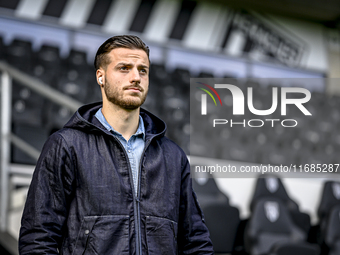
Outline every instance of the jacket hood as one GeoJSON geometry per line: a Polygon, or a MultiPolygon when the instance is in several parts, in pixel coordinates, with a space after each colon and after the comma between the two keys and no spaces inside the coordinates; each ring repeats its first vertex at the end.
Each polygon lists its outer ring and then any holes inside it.
{"type": "MultiPolygon", "coordinates": [[[[111,133],[105,129],[101,123],[95,117],[96,112],[102,107],[102,102],[98,102],[96,103],[88,104],[80,107],[67,123],[65,124],[64,128],[70,128],[75,129],[82,130],[86,132],[103,132],[111,135],[111,133]]],[[[143,119],[146,133],[146,138],[153,136],[164,136],[166,131],[166,126],[165,122],[151,113],[141,108],[140,110],[140,114],[143,119]]]]}

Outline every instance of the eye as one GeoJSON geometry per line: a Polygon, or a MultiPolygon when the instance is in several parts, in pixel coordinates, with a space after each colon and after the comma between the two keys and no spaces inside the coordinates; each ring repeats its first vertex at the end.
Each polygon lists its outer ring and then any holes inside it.
{"type": "Polygon", "coordinates": [[[148,70],[144,68],[141,68],[139,71],[144,74],[147,74],[148,72],[148,70]]]}
{"type": "Polygon", "coordinates": [[[118,69],[122,70],[128,70],[128,67],[124,66],[123,66],[118,69]]]}

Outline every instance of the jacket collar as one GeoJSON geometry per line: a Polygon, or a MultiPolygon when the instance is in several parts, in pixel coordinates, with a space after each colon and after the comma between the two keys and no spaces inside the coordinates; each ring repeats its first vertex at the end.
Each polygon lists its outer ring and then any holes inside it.
{"type": "MultiPolygon", "coordinates": [[[[102,102],[95,102],[97,103],[88,104],[81,107],[76,112],[66,124],[64,127],[67,128],[71,128],[80,130],[84,130],[86,132],[103,132],[107,134],[112,135],[95,117],[96,112],[102,107],[102,102]]],[[[165,122],[151,113],[141,108],[140,111],[140,115],[143,119],[145,130],[146,140],[150,139],[155,136],[164,136],[166,131],[166,126],[165,122]]]]}

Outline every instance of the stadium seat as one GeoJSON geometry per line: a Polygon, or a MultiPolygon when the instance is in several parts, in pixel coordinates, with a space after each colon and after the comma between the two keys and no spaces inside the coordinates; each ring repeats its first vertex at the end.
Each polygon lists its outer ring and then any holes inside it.
{"type": "Polygon", "coordinates": [[[12,88],[12,120],[14,124],[19,124],[17,123],[23,124],[43,126],[43,110],[45,102],[44,98],[30,89],[14,81],[12,88]]]}
{"type": "Polygon", "coordinates": [[[226,72],[223,76],[223,78],[232,79],[236,79],[236,77],[237,75],[233,73],[229,72],[227,74],[226,72]]]}
{"type": "Polygon", "coordinates": [[[308,235],[311,225],[310,220],[310,216],[307,214],[299,211],[299,207],[297,203],[289,197],[289,196],[280,178],[279,178],[274,175],[263,175],[257,179],[256,185],[250,205],[250,210],[253,211],[258,202],[264,197],[271,198],[279,199],[287,209],[295,225],[299,227],[302,230],[308,235]]]}
{"type": "MultiPolygon", "coordinates": [[[[81,102],[85,103],[90,91],[88,91],[90,85],[88,84],[89,80],[85,77],[81,75],[78,71],[73,69],[74,70],[69,70],[60,77],[58,84],[58,90],[59,90],[63,93],[81,102]]],[[[92,85],[95,86],[96,84],[92,85]]]]}
{"type": "Polygon", "coordinates": [[[272,254],[279,255],[319,255],[320,253],[320,248],[316,245],[312,245],[308,243],[287,243],[283,245],[275,245],[272,249],[272,254]]]}
{"type": "MultiPolygon", "coordinates": [[[[318,214],[319,222],[321,233],[325,232],[326,225],[331,211],[335,206],[340,206],[340,182],[334,181],[328,181],[324,183],[323,189],[320,201],[317,213],[318,214]]],[[[321,236],[321,239],[324,240],[324,237],[321,236]]]]}
{"type": "MultiPolygon", "coordinates": [[[[330,211],[328,219],[326,225],[326,227],[324,235],[324,241],[329,255],[336,255],[340,254],[340,205],[337,205],[330,211]]],[[[323,254],[326,253],[325,251],[323,254]]]]}
{"type": "Polygon", "coordinates": [[[234,249],[237,232],[240,221],[239,216],[239,210],[235,207],[233,207],[227,204],[223,204],[216,202],[212,202],[206,205],[202,205],[202,209],[204,214],[206,225],[208,228],[210,233],[210,237],[213,244],[215,253],[232,253],[234,249]]]}
{"type": "Polygon", "coordinates": [[[60,78],[61,68],[61,61],[60,52],[59,48],[54,46],[48,45],[42,45],[38,52],[35,55],[34,61],[32,62],[31,73],[33,75],[44,82],[48,85],[52,87],[56,87],[56,78],[60,78]]]}
{"type": "Polygon", "coordinates": [[[171,73],[171,76],[174,83],[176,83],[180,85],[184,85],[189,86],[190,82],[191,75],[190,74],[189,70],[184,68],[178,67],[171,73]]]}
{"type": "Polygon", "coordinates": [[[294,210],[298,209],[298,207],[297,203],[292,200],[287,193],[287,192],[280,178],[277,177],[273,175],[263,175],[263,178],[262,176],[258,178],[256,184],[252,199],[250,204],[250,208],[252,212],[253,211],[255,206],[259,199],[263,197],[274,196],[278,198],[283,201],[283,202],[289,210],[294,210]]]}
{"type": "Polygon", "coordinates": [[[31,67],[31,66],[33,59],[32,43],[30,41],[19,39],[14,39],[11,43],[11,44],[6,47],[5,57],[8,63],[21,70],[28,73],[31,67]]]}
{"type": "Polygon", "coordinates": [[[320,252],[317,246],[307,243],[307,234],[294,224],[289,212],[284,204],[280,199],[271,197],[271,198],[262,197],[256,204],[253,211],[245,231],[245,238],[246,250],[252,255],[263,255],[267,254],[274,255],[283,254],[316,255],[320,252]]]}
{"type": "Polygon", "coordinates": [[[202,204],[206,204],[210,202],[212,201],[210,200],[219,201],[223,203],[229,204],[229,199],[224,193],[220,191],[214,179],[215,178],[196,177],[192,179],[192,182],[193,188],[196,193],[200,203],[202,204]]]}
{"type": "Polygon", "coordinates": [[[211,73],[206,71],[202,71],[198,74],[198,78],[214,78],[214,75],[211,73]]]}
{"type": "MultiPolygon", "coordinates": [[[[87,62],[87,53],[83,51],[80,51],[75,49],[71,49],[69,54],[64,61],[68,69],[75,69],[79,71],[83,70],[84,69],[88,69],[89,67],[88,63],[87,62]]],[[[93,69],[94,71],[94,66],[93,69]]]]}
{"type": "Polygon", "coordinates": [[[240,222],[239,211],[236,207],[230,206],[228,197],[219,190],[213,178],[206,178],[204,183],[197,178],[193,178],[193,187],[197,195],[198,200],[202,210],[203,210],[205,221],[210,233],[210,237],[214,246],[214,250],[216,254],[221,253],[233,253],[238,227],[240,222]]]}
{"type": "Polygon", "coordinates": [[[61,63],[60,51],[58,47],[44,44],[45,45],[42,45],[38,52],[36,54],[36,60],[35,58],[36,64],[38,64],[43,66],[49,71],[57,72],[61,71],[59,70],[61,63]]]}
{"type": "Polygon", "coordinates": [[[158,86],[171,83],[171,76],[166,70],[164,65],[162,64],[151,63],[150,70],[150,81],[156,82],[154,83],[159,85],[158,86]]]}

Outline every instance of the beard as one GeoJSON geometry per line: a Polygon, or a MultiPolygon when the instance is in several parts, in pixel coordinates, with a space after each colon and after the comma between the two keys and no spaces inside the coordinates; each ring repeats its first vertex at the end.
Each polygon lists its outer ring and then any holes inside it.
{"type": "Polygon", "coordinates": [[[124,88],[119,88],[116,86],[112,86],[108,83],[105,83],[104,87],[104,91],[107,99],[112,103],[115,105],[119,106],[124,109],[133,110],[137,109],[138,108],[145,102],[148,91],[148,89],[144,89],[138,84],[122,87],[124,88]],[[141,93],[135,92],[137,93],[131,92],[127,95],[124,93],[126,89],[131,88],[135,88],[139,89],[141,93]]]}

